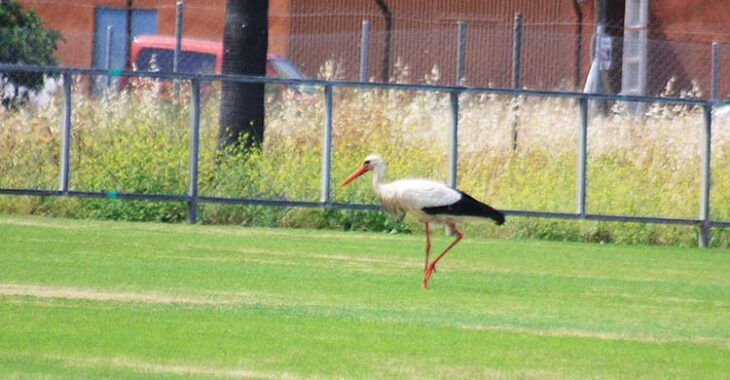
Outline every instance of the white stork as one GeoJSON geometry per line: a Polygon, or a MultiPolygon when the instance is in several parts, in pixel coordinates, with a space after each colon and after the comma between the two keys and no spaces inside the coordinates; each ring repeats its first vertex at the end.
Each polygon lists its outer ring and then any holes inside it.
{"type": "Polygon", "coordinates": [[[406,213],[410,213],[420,221],[424,223],[426,236],[425,260],[424,275],[422,286],[426,290],[430,276],[435,271],[435,267],[441,258],[463,238],[464,234],[456,228],[456,222],[489,218],[494,220],[500,226],[506,221],[503,213],[459,190],[450,187],[440,182],[424,179],[403,179],[388,183],[382,183],[386,167],[382,159],[377,155],[368,155],[360,167],[350,174],[340,185],[341,188],[368,171],[373,171],[373,185],[375,194],[389,214],[397,216],[406,213]],[[429,230],[429,223],[441,223],[446,225],[452,233],[456,234],[455,240],[442,251],[433,261],[429,263],[431,244],[429,230]]]}

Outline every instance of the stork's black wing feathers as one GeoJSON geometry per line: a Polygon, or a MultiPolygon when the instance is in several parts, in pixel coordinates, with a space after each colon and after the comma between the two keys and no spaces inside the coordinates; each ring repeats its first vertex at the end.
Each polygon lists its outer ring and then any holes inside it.
{"type": "Polygon", "coordinates": [[[443,214],[447,215],[464,216],[485,217],[493,219],[498,225],[502,225],[505,221],[505,217],[503,213],[495,209],[490,206],[475,199],[466,193],[457,190],[461,195],[461,199],[454,203],[446,206],[428,207],[422,208],[423,212],[430,215],[436,215],[443,214]]]}

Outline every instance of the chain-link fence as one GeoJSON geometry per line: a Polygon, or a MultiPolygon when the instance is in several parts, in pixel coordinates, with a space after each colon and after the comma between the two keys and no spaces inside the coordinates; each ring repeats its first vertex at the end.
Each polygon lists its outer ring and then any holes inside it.
{"type": "MultiPolygon", "coordinates": [[[[582,89],[590,69],[594,35],[591,31],[582,36],[562,31],[547,31],[542,26],[525,23],[522,30],[521,50],[520,83],[526,88],[546,90],[565,89],[582,89]]],[[[391,35],[391,65],[387,79],[444,84],[455,83],[457,62],[457,22],[430,25],[426,28],[411,30],[394,30],[391,35]]],[[[712,63],[711,42],[648,40],[647,45],[646,95],[708,96],[712,85],[711,70],[712,63]]],[[[515,30],[512,24],[492,24],[466,23],[465,84],[470,86],[489,87],[512,87],[515,55],[515,30]]],[[[315,76],[327,61],[334,61],[339,79],[354,80],[359,79],[360,33],[341,33],[292,35],[290,39],[290,57],[307,75],[315,76]]],[[[621,93],[623,39],[614,36],[611,40],[610,63],[605,73],[604,92],[621,93]]],[[[367,77],[377,81],[384,80],[383,69],[386,32],[370,32],[367,77]]],[[[730,51],[730,46],[721,45],[720,68],[718,77],[719,97],[728,97],[730,87],[721,80],[728,70],[723,59],[730,51]]]]}

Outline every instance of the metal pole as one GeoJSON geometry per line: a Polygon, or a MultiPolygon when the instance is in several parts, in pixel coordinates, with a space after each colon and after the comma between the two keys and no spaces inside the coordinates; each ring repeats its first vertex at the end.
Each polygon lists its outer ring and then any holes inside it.
{"type": "Polygon", "coordinates": [[[718,86],[719,74],[719,54],[720,46],[718,42],[712,42],[711,63],[711,99],[717,99],[718,86]]]}
{"type": "Polygon", "coordinates": [[[331,181],[331,153],[332,137],[333,91],[331,84],[324,87],[325,103],[324,128],[323,137],[323,145],[321,162],[322,164],[322,177],[320,201],[325,204],[330,203],[331,181]]]}
{"type": "MultiPolygon", "coordinates": [[[[183,7],[184,3],[183,0],[178,0],[176,3],[176,13],[175,36],[175,48],[173,54],[173,72],[177,73],[179,70],[179,64],[181,53],[181,48],[183,28],[183,7]]],[[[173,98],[178,100],[179,88],[179,81],[175,80],[173,87],[173,98]]]]}
{"type": "MultiPolygon", "coordinates": [[[[512,70],[513,74],[512,81],[512,87],[518,90],[521,86],[521,61],[522,39],[523,20],[521,13],[516,13],[514,20],[513,51],[513,55],[512,70]]],[[[513,153],[517,151],[519,103],[515,97],[514,108],[514,118],[512,122],[512,144],[511,148],[513,153]]]]}
{"type": "MultiPolygon", "coordinates": [[[[451,125],[449,151],[449,160],[448,185],[453,188],[456,188],[457,184],[458,154],[458,135],[459,113],[459,92],[450,92],[451,118],[451,125]]],[[[453,232],[450,227],[445,227],[445,236],[452,236],[453,232]]]]}
{"type": "Polygon", "coordinates": [[[190,130],[189,161],[189,169],[188,190],[187,194],[188,198],[187,204],[188,208],[188,223],[195,224],[197,220],[198,186],[198,167],[199,145],[200,108],[200,79],[194,78],[192,81],[192,104],[190,130]]]}
{"type": "Polygon", "coordinates": [[[586,97],[582,97],[580,100],[580,126],[578,136],[577,178],[576,181],[576,213],[582,217],[584,217],[586,213],[586,189],[587,167],[587,137],[588,115],[588,101],[586,97]]]}
{"type": "Polygon", "coordinates": [[[63,74],[63,81],[64,105],[64,115],[62,127],[61,155],[60,166],[60,172],[59,191],[65,194],[68,194],[70,159],[70,139],[72,104],[71,100],[72,92],[72,88],[71,84],[72,79],[71,74],[63,74]]]}
{"type": "Polygon", "coordinates": [[[514,26],[513,49],[513,54],[512,71],[513,75],[512,82],[512,88],[521,88],[521,58],[522,42],[523,20],[521,13],[517,13],[514,18],[514,26]]]}
{"type": "Polygon", "coordinates": [[[711,225],[710,220],[710,197],[711,175],[711,138],[712,116],[712,103],[708,102],[704,107],[704,126],[702,136],[701,176],[701,183],[699,219],[703,221],[700,229],[699,246],[704,248],[709,246],[711,225]]]}
{"type": "Polygon", "coordinates": [[[131,48],[134,36],[133,31],[133,22],[134,0],[126,0],[125,23],[126,21],[125,40],[125,47],[127,56],[123,68],[129,70],[133,70],[133,62],[131,62],[131,48]]]}
{"type": "Polygon", "coordinates": [[[456,85],[461,85],[464,83],[465,67],[465,57],[466,35],[466,23],[460,20],[457,24],[457,42],[456,65],[456,85]]]}
{"type": "Polygon", "coordinates": [[[183,30],[183,24],[182,26],[183,18],[183,0],[178,0],[176,3],[176,13],[175,36],[176,40],[175,43],[175,47],[173,59],[173,72],[177,73],[179,68],[179,62],[181,50],[181,42],[183,30]]]}
{"type": "MultiPolygon", "coordinates": [[[[105,68],[108,72],[111,68],[112,40],[113,27],[111,26],[107,26],[106,33],[106,45],[105,68]]],[[[107,88],[111,86],[111,76],[107,74],[106,79],[106,84],[107,88]]]]}
{"type": "Polygon", "coordinates": [[[363,20],[362,23],[361,38],[360,61],[360,71],[359,78],[360,82],[367,82],[367,66],[368,62],[369,40],[369,32],[370,28],[368,20],[363,20]]]}
{"type": "Polygon", "coordinates": [[[448,184],[453,188],[455,188],[457,184],[458,142],[459,107],[459,92],[450,92],[451,116],[451,127],[450,140],[449,163],[449,180],[448,184]]]}

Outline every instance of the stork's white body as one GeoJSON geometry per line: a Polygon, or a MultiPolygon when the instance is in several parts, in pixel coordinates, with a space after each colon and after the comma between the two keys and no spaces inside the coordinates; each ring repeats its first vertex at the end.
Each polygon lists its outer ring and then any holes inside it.
{"type": "Polygon", "coordinates": [[[434,215],[426,214],[422,209],[432,207],[447,206],[457,202],[462,198],[460,193],[442,183],[424,179],[403,179],[388,183],[376,183],[374,175],[374,189],[376,196],[382,204],[386,212],[397,217],[404,213],[409,213],[422,222],[435,222],[440,223],[455,222],[458,217],[454,216],[434,215]]]}
{"type": "Polygon", "coordinates": [[[388,183],[383,183],[385,164],[379,156],[371,155],[366,158],[362,166],[356,170],[342,182],[340,186],[344,186],[367,171],[372,171],[373,175],[372,181],[375,194],[388,214],[397,215],[409,213],[425,224],[426,248],[425,275],[422,286],[427,289],[427,283],[439,260],[463,237],[463,233],[456,228],[455,223],[464,219],[477,220],[493,219],[499,224],[504,223],[504,214],[460,191],[449,187],[441,182],[424,179],[403,179],[388,183]],[[429,222],[444,223],[456,234],[456,238],[433,262],[429,263],[430,245],[429,222]]]}

